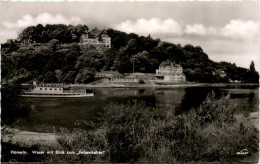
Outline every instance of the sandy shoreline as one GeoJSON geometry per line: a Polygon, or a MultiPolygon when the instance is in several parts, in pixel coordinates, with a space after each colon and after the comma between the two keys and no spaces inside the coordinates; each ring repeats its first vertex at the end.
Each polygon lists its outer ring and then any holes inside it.
{"type": "Polygon", "coordinates": [[[1,132],[2,136],[1,135],[2,142],[14,144],[18,144],[17,143],[21,146],[28,147],[30,147],[34,145],[56,146],[59,146],[58,142],[57,137],[60,137],[57,134],[53,133],[42,133],[27,131],[20,131],[22,130],[6,127],[5,126],[1,128],[1,132]]]}

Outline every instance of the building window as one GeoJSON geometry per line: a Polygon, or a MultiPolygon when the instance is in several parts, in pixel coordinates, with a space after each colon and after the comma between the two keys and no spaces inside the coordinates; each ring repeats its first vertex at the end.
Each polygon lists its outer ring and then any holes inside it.
{"type": "Polygon", "coordinates": [[[42,90],[42,88],[39,89],[42,90]]]}
{"type": "Polygon", "coordinates": [[[61,90],[60,88],[59,90],[61,90]]]}
{"type": "Polygon", "coordinates": [[[52,88],[49,89],[52,90],[52,88]]]}
{"type": "Polygon", "coordinates": [[[47,90],[47,88],[44,89],[47,90]]]}
{"type": "Polygon", "coordinates": [[[56,88],[53,90],[58,90],[56,88]]]}

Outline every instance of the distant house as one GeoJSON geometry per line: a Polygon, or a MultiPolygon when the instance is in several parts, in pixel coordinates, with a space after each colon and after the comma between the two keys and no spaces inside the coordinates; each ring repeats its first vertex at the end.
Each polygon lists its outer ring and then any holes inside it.
{"type": "Polygon", "coordinates": [[[186,78],[184,74],[183,73],[183,67],[182,69],[181,65],[174,63],[176,62],[172,62],[168,60],[166,61],[164,61],[160,64],[159,69],[156,69],[156,74],[155,76],[157,80],[159,80],[167,82],[185,82],[186,80],[186,78]]]}
{"type": "Polygon", "coordinates": [[[120,83],[134,82],[138,82],[138,79],[134,77],[127,77],[122,74],[118,73],[120,72],[114,71],[102,71],[100,72],[96,72],[95,74],[95,78],[99,79],[103,79],[103,82],[120,83]]]}
{"type": "Polygon", "coordinates": [[[218,69],[214,71],[213,72],[212,74],[214,75],[218,75],[222,78],[226,77],[226,75],[225,71],[221,69],[218,69]]]}
{"type": "Polygon", "coordinates": [[[137,78],[133,78],[121,77],[117,77],[113,78],[110,78],[109,81],[113,83],[134,83],[132,82],[137,83],[138,81],[138,79],[137,78]]]}
{"type": "Polygon", "coordinates": [[[111,39],[107,34],[105,30],[100,31],[96,28],[95,28],[89,32],[87,32],[81,36],[81,43],[84,45],[99,45],[104,46],[110,48],[111,48],[111,39]]]}

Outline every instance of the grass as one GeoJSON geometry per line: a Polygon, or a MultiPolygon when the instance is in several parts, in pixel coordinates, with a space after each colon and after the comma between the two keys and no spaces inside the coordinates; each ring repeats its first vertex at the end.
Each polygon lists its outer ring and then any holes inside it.
{"type": "Polygon", "coordinates": [[[93,130],[89,131],[79,129],[75,129],[71,135],[64,135],[58,139],[63,150],[70,150],[77,151],[81,150],[90,151],[105,151],[100,155],[76,155],[72,156],[66,155],[65,156],[55,155],[49,156],[44,160],[53,162],[62,161],[108,162],[207,162],[217,161],[224,162],[238,160],[236,153],[243,149],[247,149],[251,153],[258,151],[258,129],[255,128],[249,117],[236,113],[236,107],[229,98],[229,95],[216,99],[215,94],[211,92],[199,108],[191,110],[189,113],[176,116],[173,107],[156,107],[148,106],[144,103],[132,102],[128,102],[128,104],[111,104],[104,108],[104,112],[101,116],[99,122],[92,124],[93,130]]]}

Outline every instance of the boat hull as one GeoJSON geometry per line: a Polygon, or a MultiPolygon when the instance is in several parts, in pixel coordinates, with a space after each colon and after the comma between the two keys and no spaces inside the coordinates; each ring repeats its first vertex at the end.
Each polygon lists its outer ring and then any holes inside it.
{"type": "Polygon", "coordinates": [[[22,94],[21,97],[36,98],[75,98],[86,97],[90,97],[94,96],[94,93],[88,93],[86,94],[75,94],[77,95],[69,94],[58,94],[60,95],[54,94],[22,94]]]}

